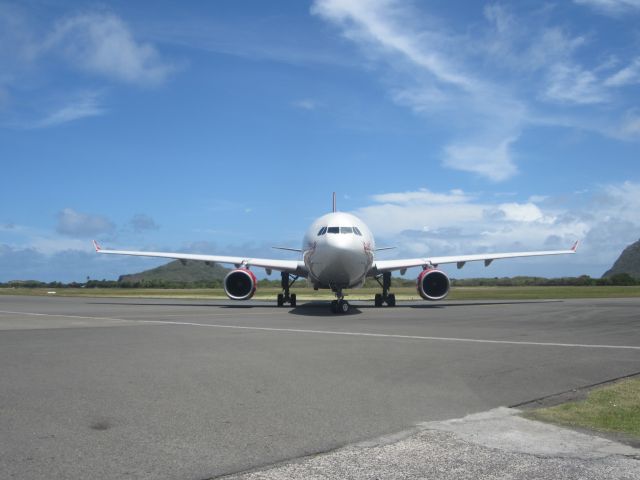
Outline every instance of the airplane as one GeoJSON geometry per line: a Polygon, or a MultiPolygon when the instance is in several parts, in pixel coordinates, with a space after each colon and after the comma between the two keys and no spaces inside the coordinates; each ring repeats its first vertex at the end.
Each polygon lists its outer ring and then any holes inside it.
{"type": "Polygon", "coordinates": [[[305,278],[314,289],[331,289],[337,298],[331,302],[331,312],[336,313],[349,313],[350,305],[345,299],[344,289],[361,288],[369,277],[376,278],[383,292],[375,294],[374,303],[376,307],[396,305],[395,294],[390,293],[392,272],[397,271],[403,276],[408,268],[421,267],[416,283],[417,292],[425,300],[436,301],[444,299],[450,291],[450,278],[438,268],[441,264],[455,264],[459,270],[468,262],[483,261],[486,268],[495,260],[509,258],[572,254],[576,254],[578,241],[568,250],[537,251],[426,257],[405,259],[375,260],[375,252],[389,248],[376,248],[373,235],[364,222],[352,214],[337,211],[334,192],[332,212],[324,215],[315,220],[306,232],[301,249],[282,247],[273,247],[302,254],[300,260],[269,259],[235,256],[208,255],[185,253],[113,250],[103,249],[94,239],[93,243],[96,253],[178,259],[184,263],[188,260],[202,261],[211,265],[215,263],[234,265],[234,269],[225,276],[223,284],[226,295],[231,299],[240,301],[252,298],[256,291],[257,279],[250,267],[264,268],[269,276],[274,270],[280,272],[282,292],[277,295],[277,306],[281,307],[286,304],[296,307],[296,294],[290,293],[290,289],[298,278],[305,278]]]}

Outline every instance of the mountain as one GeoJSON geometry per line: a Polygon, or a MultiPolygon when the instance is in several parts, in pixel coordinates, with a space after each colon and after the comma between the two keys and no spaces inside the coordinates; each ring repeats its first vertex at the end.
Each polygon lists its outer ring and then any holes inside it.
{"type": "Polygon", "coordinates": [[[216,264],[212,266],[208,265],[201,261],[188,261],[183,265],[180,260],[176,260],[161,266],[138,273],[119,276],[118,282],[130,282],[155,281],[178,282],[190,283],[199,282],[209,282],[217,280],[222,280],[229,271],[228,269],[216,264]]]}
{"type": "Polygon", "coordinates": [[[640,280],[640,239],[634,243],[626,247],[611,269],[604,273],[603,277],[610,277],[617,274],[626,273],[640,280]]]}

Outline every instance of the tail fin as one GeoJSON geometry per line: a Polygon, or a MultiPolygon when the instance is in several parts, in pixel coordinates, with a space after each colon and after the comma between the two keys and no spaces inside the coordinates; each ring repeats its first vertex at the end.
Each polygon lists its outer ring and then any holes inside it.
{"type": "Polygon", "coordinates": [[[335,212],[337,211],[336,204],[336,192],[333,192],[332,201],[332,212],[336,213],[335,212]]]}

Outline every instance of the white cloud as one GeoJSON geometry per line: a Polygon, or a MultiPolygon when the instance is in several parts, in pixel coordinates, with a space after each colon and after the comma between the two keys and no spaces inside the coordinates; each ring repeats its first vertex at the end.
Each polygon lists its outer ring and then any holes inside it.
{"type": "Polygon", "coordinates": [[[66,208],[57,214],[57,222],[56,231],[61,234],[67,235],[73,237],[88,237],[113,232],[116,226],[107,218],[101,215],[89,214],[78,212],[70,208],[66,208]]]}
{"type": "Polygon", "coordinates": [[[145,231],[153,230],[157,230],[159,227],[152,217],[148,215],[139,213],[133,216],[129,223],[130,225],[136,233],[141,233],[145,231]]]}
{"type": "Polygon", "coordinates": [[[619,129],[616,133],[618,134],[623,138],[635,139],[640,138],[640,115],[635,111],[628,112],[623,120],[619,129]]]}
{"type": "Polygon", "coordinates": [[[386,203],[401,204],[405,205],[410,204],[445,204],[466,202],[470,199],[462,190],[456,189],[446,193],[435,193],[425,189],[398,193],[390,193],[373,195],[372,199],[377,202],[382,203],[386,203]]]}
{"type": "Polygon", "coordinates": [[[543,214],[539,207],[530,202],[525,204],[509,203],[502,204],[498,207],[503,214],[506,221],[528,222],[545,221],[547,222],[552,221],[552,217],[546,220],[545,219],[543,214]]]}
{"type": "Polygon", "coordinates": [[[69,250],[92,251],[92,246],[90,241],[76,238],[71,238],[66,235],[61,236],[46,230],[23,225],[10,223],[11,224],[0,225],[0,244],[20,250],[26,249],[36,251],[40,254],[50,255],[69,250]]]}
{"type": "MultiPolygon", "coordinates": [[[[374,195],[372,204],[352,212],[370,225],[379,243],[398,246],[397,250],[388,254],[396,257],[477,253],[481,252],[567,248],[576,240],[582,240],[580,255],[567,259],[555,260],[548,276],[569,274],[562,268],[572,268],[575,274],[586,273],[599,276],[612,264],[624,247],[640,238],[640,183],[625,182],[620,184],[603,185],[577,199],[574,206],[554,201],[554,197],[546,197],[542,206],[533,196],[525,203],[515,202],[503,203],[487,201],[464,193],[453,195],[425,190],[374,195]]],[[[493,275],[493,271],[479,274],[493,275]]]]}
{"type": "Polygon", "coordinates": [[[501,181],[511,177],[517,173],[517,168],[513,162],[510,150],[510,146],[515,140],[510,138],[495,145],[486,146],[477,144],[451,144],[445,148],[445,153],[444,164],[455,169],[477,173],[482,175],[494,181],[501,181]]]}
{"type": "Polygon", "coordinates": [[[423,31],[420,37],[408,26],[412,24],[413,12],[403,4],[387,0],[317,0],[312,7],[313,13],[342,26],[346,37],[366,45],[380,49],[383,53],[400,54],[407,60],[429,72],[438,81],[468,90],[475,89],[474,81],[458,69],[450,60],[435,49],[424,50],[425,41],[442,41],[434,31],[423,31]]]}
{"type": "Polygon", "coordinates": [[[128,83],[144,85],[156,85],[162,83],[176,68],[162,59],[153,45],[136,41],[128,26],[116,15],[109,13],[83,13],[59,21],[44,45],[44,49],[59,52],[76,68],[128,83]]]}
{"type": "Polygon", "coordinates": [[[635,224],[640,223],[640,217],[637,212],[640,212],[640,184],[628,181],[618,184],[613,184],[602,187],[600,194],[596,196],[595,201],[597,203],[595,207],[599,213],[607,220],[614,219],[631,222],[635,224]]]}
{"type": "Polygon", "coordinates": [[[640,0],[574,0],[575,4],[586,5],[604,13],[617,16],[629,12],[640,10],[640,0]]]}
{"type": "Polygon", "coordinates": [[[318,103],[316,101],[306,98],[308,99],[301,99],[293,102],[292,105],[296,108],[298,108],[304,110],[314,110],[318,107],[318,103]]]}
{"type": "Polygon", "coordinates": [[[516,14],[507,6],[492,3],[484,8],[485,24],[476,23],[464,31],[454,31],[446,20],[434,17],[429,11],[428,5],[394,0],[315,0],[311,12],[338,27],[344,37],[358,45],[366,57],[384,67],[380,80],[389,84],[390,97],[398,104],[410,108],[416,113],[450,127],[452,138],[443,138],[444,154],[442,164],[446,167],[473,173],[494,181],[506,181],[518,172],[514,153],[515,141],[527,128],[538,125],[577,128],[598,132],[617,139],[628,139],[635,128],[635,122],[627,122],[626,133],[622,134],[610,126],[620,124],[620,107],[624,105],[617,91],[619,87],[636,82],[640,69],[635,60],[623,69],[611,71],[622,61],[609,56],[595,64],[592,56],[579,55],[594,41],[594,36],[577,34],[551,23],[556,18],[550,14],[551,8],[530,9],[524,14],[516,14]],[[595,108],[606,105],[598,115],[583,115],[571,107],[595,108]]]}
{"type": "Polygon", "coordinates": [[[387,0],[353,1],[317,0],[312,9],[313,13],[339,26],[346,37],[358,43],[368,54],[378,56],[398,72],[411,71],[411,76],[399,80],[402,86],[393,88],[392,97],[396,102],[424,115],[444,115],[448,119],[459,118],[460,112],[465,111],[465,123],[478,131],[475,137],[498,139],[491,145],[486,140],[476,143],[452,144],[446,147],[443,163],[446,167],[475,173],[497,181],[506,180],[518,171],[510,158],[509,146],[518,135],[522,122],[523,106],[503,89],[497,90],[490,82],[468,71],[463,57],[470,47],[458,38],[439,29],[437,20],[415,12],[408,4],[387,0]]]}
{"type": "Polygon", "coordinates": [[[602,84],[593,72],[583,69],[579,66],[559,63],[553,66],[549,72],[548,83],[546,90],[543,94],[549,99],[555,101],[579,104],[591,104],[604,102],[608,99],[606,91],[602,88],[602,84]]]}
{"type": "Polygon", "coordinates": [[[161,56],[154,45],[137,39],[132,29],[118,16],[112,13],[94,12],[72,14],[47,24],[33,15],[33,10],[17,3],[10,5],[0,3],[0,125],[12,128],[37,128],[54,126],[106,113],[105,101],[107,84],[114,81],[141,86],[156,86],[163,83],[178,68],[161,56]],[[69,66],[71,70],[61,71],[60,66],[69,66]]]}
{"type": "Polygon", "coordinates": [[[618,71],[606,79],[603,83],[607,86],[613,86],[617,87],[640,83],[640,57],[637,57],[627,66],[618,71]]]}
{"type": "Polygon", "coordinates": [[[92,250],[92,245],[88,240],[84,240],[72,238],[63,238],[55,236],[41,234],[30,237],[28,248],[34,249],[42,254],[51,255],[71,250],[84,251],[88,252],[92,250]]]}
{"type": "Polygon", "coordinates": [[[554,64],[568,61],[576,50],[586,44],[586,38],[580,35],[575,36],[556,26],[546,26],[536,27],[524,21],[522,17],[517,16],[508,8],[499,4],[491,4],[486,6],[484,12],[489,24],[489,28],[481,39],[480,45],[477,49],[479,54],[487,53],[496,66],[507,64],[511,70],[519,71],[532,72],[545,69],[554,64]]]}
{"type": "Polygon", "coordinates": [[[50,127],[59,125],[88,117],[103,115],[107,111],[101,104],[102,95],[96,92],[85,92],[68,101],[70,102],[50,113],[43,119],[35,122],[31,127],[38,128],[50,127]]]}

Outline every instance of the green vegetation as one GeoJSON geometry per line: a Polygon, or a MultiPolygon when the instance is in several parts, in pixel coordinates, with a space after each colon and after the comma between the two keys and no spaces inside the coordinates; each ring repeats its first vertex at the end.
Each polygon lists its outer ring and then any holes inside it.
{"type": "Polygon", "coordinates": [[[640,240],[625,248],[610,270],[609,270],[602,276],[607,278],[618,274],[625,273],[637,279],[640,279],[640,240]]]}
{"type": "Polygon", "coordinates": [[[140,285],[151,288],[216,288],[220,287],[223,279],[230,270],[217,264],[212,265],[202,261],[183,261],[175,260],[161,266],[138,273],[125,275],[120,276],[116,285],[125,288],[134,288],[140,285]],[[165,285],[171,285],[171,287],[165,287],[165,285]]]}
{"type": "MultiPolygon", "coordinates": [[[[40,282],[33,280],[0,283],[0,288],[36,288],[75,289],[79,288],[98,289],[221,289],[224,275],[229,271],[223,268],[204,266],[203,262],[190,262],[184,267],[177,262],[172,262],[167,265],[138,274],[121,276],[119,280],[89,280],[85,283],[40,282]],[[165,269],[163,275],[167,272],[177,272],[167,277],[158,276],[156,270],[165,269]],[[188,276],[191,271],[194,276],[188,276]],[[204,273],[199,276],[201,269],[204,273]]],[[[516,277],[457,279],[451,279],[452,287],[481,287],[487,289],[493,287],[505,287],[513,291],[500,289],[499,297],[521,296],[524,291],[522,287],[540,287],[529,291],[535,296],[525,298],[540,298],[538,292],[553,295],[556,290],[562,296],[553,298],[564,298],[568,291],[571,296],[588,297],[595,293],[598,296],[609,296],[608,291],[595,288],[581,292],[570,288],[557,290],[556,287],[627,287],[640,286],[640,281],[624,273],[605,278],[593,278],[588,276],[552,278],[521,276],[516,277]]],[[[415,279],[411,278],[393,277],[392,286],[394,290],[415,289],[415,279]]],[[[277,279],[263,279],[258,282],[258,291],[267,288],[280,288],[280,280],[278,275],[277,279]]],[[[379,285],[375,279],[367,279],[364,289],[378,289],[379,285]]],[[[304,291],[305,284],[303,278],[295,285],[304,291]]],[[[625,291],[631,292],[636,290],[614,289],[616,296],[625,291]]],[[[621,296],[637,296],[628,293],[621,296]]],[[[477,290],[486,292],[491,290],[477,290]]]]}
{"type": "MultiPolygon", "coordinates": [[[[550,299],[640,297],[640,286],[566,286],[544,287],[454,287],[446,300],[527,300],[550,299]]],[[[199,298],[227,298],[222,288],[137,288],[67,287],[58,288],[54,285],[41,285],[36,288],[5,287],[0,289],[0,295],[47,295],[47,291],[55,291],[57,296],[150,297],[199,298]]],[[[303,282],[292,287],[292,292],[296,293],[299,300],[332,299],[333,295],[327,290],[314,291],[303,282]]],[[[351,300],[373,300],[375,293],[380,293],[380,287],[366,287],[347,291],[347,298],[351,300]]],[[[408,287],[394,286],[392,289],[398,300],[421,300],[414,286],[408,287]]],[[[254,298],[274,300],[281,288],[261,282],[254,298]]]]}
{"type": "Polygon", "coordinates": [[[570,426],[588,428],[601,431],[618,432],[634,436],[640,438],[640,379],[633,379],[620,382],[594,390],[588,396],[586,400],[577,402],[571,402],[552,407],[535,410],[526,413],[524,416],[535,419],[570,426]]]}

